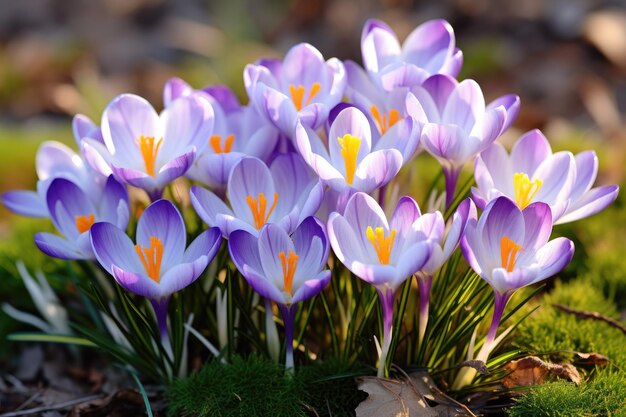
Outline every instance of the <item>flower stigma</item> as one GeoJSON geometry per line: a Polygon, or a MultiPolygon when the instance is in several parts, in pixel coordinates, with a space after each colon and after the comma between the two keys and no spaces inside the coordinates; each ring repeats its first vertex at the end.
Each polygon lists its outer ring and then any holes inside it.
{"type": "Polygon", "coordinates": [[[233,134],[231,134],[226,137],[223,148],[221,144],[222,135],[212,135],[209,142],[216,155],[217,154],[226,153],[230,153],[232,148],[233,143],[235,138],[233,134]]]}
{"type": "Polygon", "coordinates": [[[246,196],[246,200],[252,214],[256,229],[260,229],[268,220],[276,206],[278,199],[278,194],[279,193],[275,192],[273,202],[269,210],[266,215],[267,204],[267,200],[264,193],[259,193],[257,200],[250,195],[246,196]]]}
{"type": "Polygon", "coordinates": [[[289,85],[289,89],[291,96],[293,102],[297,110],[300,111],[304,107],[308,106],[312,102],[313,98],[317,95],[320,90],[321,86],[319,82],[314,82],[311,87],[308,98],[303,104],[304,97],[306,90],[305,86],[300,85],[296,86],[292,84],[289,85]]]}
{"type": "Polygon", "coordinates": [[[292,295],[292,288],[294,276],[298,263],[299,256],[290,250],[288,258],[282,250],[278,255],[280,260],[282,264],[283,277],[284,283],[284,288],[286,292],[292,295]]]}
{"type": "Polygon", "coordinates": [[[374,248],[378,257],[380,264],[386,265],[389,264],[391,253],[393,247],[396,234],[396,230],[390,230],[389,236],[384,237],[384,227],[377,227],[374,229],[369,225],[366,230],[366,236],[374,248]]]}
{"type": "Polygon", "coordinates": [[[150,136],[145,136],[141,135],[137,142],[144,161],[146,171],[150,176],[155,176],[155,167],[157,155],[160,147],[163,141],[163,137],[156,141],[154,137],[150,136]]]}
{"type": "Polygon", "coordinates": [[[95,217],[93,213],[92,213],[87,216],[85,216],[79,215],[75,216],[75,223],[76,227],[80,234],[84,233],[84,232],[88,231],[95,222],[95,217]]]}
{"type": "Polygon", "coordinates": [[[139,244],[135,245],[136,252],[140,259],[148,276],[158,284],[160,281],[160,270],[164,248],[163,244],[159,238],[152,236],[150,238],[150,246],[142,248],[139,244]]]}
{"type": "Polygon", "coordinates": [[[351,186],[353,182],[357,164],[357,159],[361,142],[361,140],[357,137],[346,133],[344,136],[337,139],[341,148],[340,152],[344,159],[346,175],[346,182],[351,186]]]}
{"type": "Polygon", "coordinates": [[[518,206],[522,210],[529,205],[533,198],[542,186],[543,182],[538,179],[533,180],[535,181],[530,181],[528,175],[524,173],[519,172],[514,174],[514,189],[516,202],[518,206]]]}
{"type": "Polygon", "coordinates": [[[398,110],[394,109],[391,109],[388,114],[383,113],[382,116],[377,106],[373,105],[370,110],[380,134],[384,135],[387,131],[390,128],[401,119],[398,110]]]}
{"type": "Polygon", "coordinates": [[[507,272],[512,272],[515,266],[516,258],[519,251],[524,249],[522,246],[518,245],[512,240],[506,236],[502,236],[500,244],[501,262],[502,268],[506,268],[507,272]]]}

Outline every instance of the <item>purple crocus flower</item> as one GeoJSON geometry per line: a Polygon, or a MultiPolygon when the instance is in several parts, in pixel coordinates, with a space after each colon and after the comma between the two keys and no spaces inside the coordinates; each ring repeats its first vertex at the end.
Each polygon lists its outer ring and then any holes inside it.
{"type": "MultiPolygon", "coordinates": [[[[423,268],[431,254],[434,241],[442,231],[437,229],[438,217],[434,214],[421,215],[418,205],[413,199],[407,196],[401,198],[389,222],[381,208],[374,199],[365,193],[357,192],[348,201],[343,214],[332,212],[328,222],[328,231],[331,245],[338,259],[351,271],[360,278],[374,286],[379,294],[383,313],[383,342],[378,371],[379,378],[384,375],[386,358],[391,341],[393,317],[393,309],[396,291],[405,280],[423,268]]],[[[438,219],[442,222],[440,214],[438,219]]]]}
{"type": "Polygon", "coordinates": [[[267,224],[261,228],[258,237],[244,230],[238,230],[231,233],[228,243],[230,256],[236,266],[253,289],[264,297],[277,303],[283,317],[286,337],[286,358],[285,365],[287,369],[293,368],[293,324],[298,303],[308,299],[319,293],[329,283],[331,272],[325,268],[329,254],[329,246],[324,227],[315,217],[308,217],[297,227],[291,236],[282,228],[274,224],[267,224]]]}
{"type": "Polygon", "coordinates": [[[227,191],[230,207],[223,202],[217,195],[199,186],[192,186],[190,192],[192,205],[204,222],[211,226],[218,226],[226,238],[235,230],[242,229],[256,236],[263,225],[267,223],[276,223],[290,234],[307,217],[313,215],[320,206],[323,198],[324,190],[322,183],[310,171],[300,156],[294,152],[277,156],[269,167],[258,158],[246,157],[240,160],[231,171],[227,186],[227,191]]]}
{"type": "Polygon", "coordinates": [[[335,58],[325,61],[320,52],[310,44],[300,43],[289,50],[282,63],[278,61],[269,61],[256,64],[249,64],[244,71],[244,82],[251,104],[287,136],[292,138],[297,121],[315,130],[324,124],[331,109],[342,100],[346,82],[345,70],[342,62],[335,58]]]}
{"type": "Polygon", "coordinates": [[[218,228],[211,228],[202,232],[186,249],[186,232],[184,220],[176,207],[168,200],[158,200],[147,207],[138,221],[135,245],[123,230],[111,223],[101,222],[94,224],[91,229],[91,241],[97,260],[115,279],[126,290],[149,299],[154,309],[163,345],[168,352],[171,347],[167,331],[167,305],[172,294],[192,284],[200,275],[215,256],[221,244],[221,235],[218,228]]]}
{"type": "Polygon", "coordinates": [[[463,60],[462,52],[455,45],[454,31],[448,22],[440,19],[428,21],[420,25],[412,31],[402,45],[393,30],[382,21],[371,19],[365,23],[361,38],[361,48],[364,67],[368,72],[386,91],[390,91],[399,86],[408,87],[419,85],[432,74],[444,74],[454,77],[459,73],[463,60]]]}
{"type": "MultiPolygon", "coordinates": [[[[506,197],[498,197],[487,205],[478,221],[469,219],[461,243],[463,255],[473,270],[494,289],[495,302],[492,322],[483,346],[476,359],[486,361],[490,352],[494,347],[498,327],[507,302],[517,289],[533,284],[552,276],[562,270],[572,259],[574,246],[571,240],[561,237],[548,241],[552,230],[552,216],[550,208],[547,204],[539,202],[531,204],[521,210],[513,201],[506,197]]],[[[464,368],[457,377],[452,389],[458,389],[472,381],[476,370],[464,368]]]]}
{"type": "Polygon", "coordinates": [[[446,208],[452,203],[459,173],[466,162],[485,149],[510,126],[519,111],[519,97],[512,95],[500,97],[486,106],[481,89],[474,80],[465,80],[459,83],[454,78],[443,75],[434,75],[426,80],[421,86],[411,89],[415,97],[407,99],[407,109],[410,116],[423,125],[421,133],[421,142],[425,149],[439,161],[442,165],[446,180],[446,208]]]}
{"type": "Polygon", "coordinates": [[[318,175],[322,181],[336,191],[350,195],[357,191],[369,193],[391,181],[399,171],[404,161],[403,152],[412,153],[409,148],[415,149],[417,132],[412,119],[408,118],[399,123],[397,128],[392,129],[372,148],[370,125],[364,114],[356,108],[348,107],[340,112],[331,125],[328,136],[329,150],[327,150],[323,142],[313,130],[298,123],[296,130],[296,141],[298,148],[304,159],[318,175]],[[391,144],[403,144],[408,147],[401,150],[393,148],[391,144]]]}
{"type": "Polygon", "coordinates": [[[476,207],[471,199],[467,198],[460,203],[458,207],[449,220],[446,225],[439,211],[435,212],[435,240],[433,243],[431,255],[426,263],[417,273],[419,296],[419,343],[421,344],[423,340],[429,317],[429,301],[433,278],[442,266],[450,257],[459,244],[464,232],[467,222],[472,219],[475,221],[477,217],[476,207]]]}
{"type": "Polygon", "coordinates": [[[242,106],[233,92],[227,86],[215,86],[207,87],[201,90],[195,90],[182,80],[173,77],[166,84],[164,90],[164,100],[166,107],[176,98],[198,94],[209,100],[215,115],[215,123],[211,136],[206,138],[208,145],[202,151],[198,152],[195,162],[186,173],[186,177],[202,183],[217,192],[224,191],[230,171],[235,164],[245,156],[253,156],[265,161],[268,160],[278,141],[279,131],[251,106],[242,106]]]}
{"type": "Polygon", "coordinates": [[[114,99],[105,110],[102,117],[102,133],[104,144],[92,139],[83,139],[83,150],[87,159],[94,162],[94,168],[103,170],[102,174],[107,174],[109,169],[120,180],[126,183],[145,190],[153,200],[160,198],[164,187],[175,179],[185,174],[195,159],[195,155],[206,147],[213,128],[213,110],[208,100],[198,95],[182,97],[172,101],[168,107],[159,115],[145,99],[131,94],[123,94],[114,99]],[[110,168],[102,167],[103,159],[110,168]]]}
{"type": "Polygon", "coordinates": [[[121,229],[125,229],[129,221],[129,202],[127,193],[124,187],[111,176],[107,180],[104,188],[97,203],[93,201],[89,194],[74,183],[64,178],[57,178],[52,181],[47,191],[47,209],[56,228],[62,236],[50,233],[41,232],[36,234],[34,240],[40,250],[50,256],[63,259],[95,259],[90,240],[90,229],[95,222],[104,221],[114,224],[121,229]]]}
{"type": "Polygon", "coordinates": [[[553,153],[547,138],[538,130],[532,130],[519,137],[509,156],[501,144],[495,143],[479,155],[475,162],[475,175],[477,186],[472,188],[472,196],[477,205],[482,209],[495,198],[504,195],[515,201],[519,208],[523,209],[533,202],[542,201],[551,207],[553,223],[560,224],[575,221],[601,211],[616,199],[619,189],[617,185],[591,188],[596,178],[598,169],[598,160],[594,151],[581,152],[575,156],[565,151],[553,153]]]}
{"type": "Polygon", "coordinates": [[[10,210],[23,216],[45,218],[50,216],[46,202],[47,191],[52,181],[56,178],[64,178],[75,183],[83,190],[88,193],[94,204],[98,199],[107,178],[90,169],[77,153],[62,143],[54,141],[46,141],[41,144],[36,155],[37,191],[25,190],[18,190],[6,192],[2,196],[2,203],[10,210]]]}

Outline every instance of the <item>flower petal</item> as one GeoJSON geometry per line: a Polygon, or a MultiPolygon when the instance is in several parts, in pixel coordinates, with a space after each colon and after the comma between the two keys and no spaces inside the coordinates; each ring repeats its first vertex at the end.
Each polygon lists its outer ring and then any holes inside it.
{"type": "Polygon", "coordinates": [[[211,262],[217,253],[222,243],[222,236],[218,227],[211,227],[203,232],[197,237],[193,241],[185,251],[182,260],[183,263],[191,263],[203,256],[207,256],[208,260],[207,264],[211,262]]]}
{"type": "Polygon", "coordinates": [[[535,172],[542,162],[552,155],[552,151],[548,141],[541,131],[536,129],[527,132],[518,139],[511,152],[511,160],[513,168],[516,172],[526,173],[532,179],[535,172]]]}
{"type": "Polygon", "coordinates": [[[24,216],[33,217],[38,217],[45,218],[50,216],[45,201],[41,198],[37,192],[25,190],[19,190],[17,191],[10,191],[2,194],[2,203],[5,207],[13,212],[24,216]]]}
{"type": "Polygon", "coordinates": [[[107,107],[103,113],[102,120],[102,133],[105,145],[118,163],[123,166],[137,168],[143,165],[143,160],[136,142],[142,136],[159,138],[161,133],[159,118],[152,106],[144,98],[130,94],[124,94],[115,98],[107,107]]]}
{"type": "MultiPolygon", "coordinates": [[[[228,191],[228,197],[232,207],[235,216],[243,220],[252,225],[255,225],[251,208],[247,201],[247,197],[258,200],[261,193],[264,195],[267,201],[267,211],[262,214],[267,214],[270,208],[273,203],[276,190],[270,170],[259,158],[247,157],[240,160],[238,164],[234,166],[230,174],[227,187],[228,191]]],[[[269,218],[274,218],[273,213],[269,218]]]]}
{"type": "Polygon", "coordinates": [[[86,259],[85,254],[80,251],[77,245],[73,245],[68,241],[59,236],[49,233],[41,232],[35,234],[34,239],[35,243],[39,249],[47,255],[52,257],[69,260],[77,260],[86,259]]]}
{"type": "Polygon", "coordinates": [[[326,286],[329,282],[331,277],[331,270],[323,270],[314,277],[309,279],[302,284],[293,295],[292,302],[294,304],[299,302],[304,301],[316,295],[322,291],[326,286]]]}
{"type": "Polygon", "coordinates": [[[364,66],[369,72],[377,73],[401,54],[401,48],[398,40],[392,29],[382,21],[371,19],[365,23],[361,37],[361,48],[364,66]]]}
{"type": "Polygon", "coordinates": [[[373,152],[366,156],[359,164],[356,170],[353,186],[357,190],[365,192],[370,192],[386,184],[394,178],[400,170],[403,162],[402,155],[397,149],[386,149],[373,152]]]}
{"type": "Polygon", "coordinates": [[[137,255],[134,245],[128,236],[121,230],[112,224],[104,222],[100,222],[93,225],[90,232],[92,245],[97,261],[111,274],[113,274],[112,269],[113,265],[117,265],[120,268],[129,271],[144,271],[143,267],[137,255]]]}
{"type": "Polygon", "coordinates": [[[163,245],[163,254],[161,266],[161,271],[166,271],[182,261],[183,254],[185,250],[186,240],[186,231],[183,219],[177,208],[169,200],[157,200],[145,209],[137,224],[136,243],[142,247],[149,248],[151,245],[151,237],[155,237],[159,239],[163,245]]]}
{"type": "Polygon", "coordinates": [[[213,193],[201,187],[193,185],[190,190],[190,198],[193,208],[203,221],[210,226],[216,226],[216,217],[220,214],[225,214],[230,216],[234,215],[228,206],[218,197],[213,193]]]}
{"type": "Polygon", "coordinates": [[[175,157],[187,152],[189,148],[194,147],[201,152],[208,144],[208,138],[212,135],[214,124],[214,114],[213,109],[209,101],[199,94],[184,96],[177,99],[164,109],[160,116],[163,127],[163,141],[157,155],[156,166],[160,167],[175,157]]]}
{"type": "Polygon", "coordinates": [[[555,222],[555,224],[562,224],[578,220],[592,215],[604,209],[616,199],[620,188],[616,185],[607,186],[594,188],[585,193],[580,199],[574,202],[567,209],[564,215],[558,218],[555,222]]]}
{"type": "Polygon", "coordinates": [[[150,299],[157,299],[163,296],[163,292],[158,283],[150,278],[143,274],[124,270],[115,265],[111,266],[113,278],[118,282],[118,284],[130,292],[150,299]]]}

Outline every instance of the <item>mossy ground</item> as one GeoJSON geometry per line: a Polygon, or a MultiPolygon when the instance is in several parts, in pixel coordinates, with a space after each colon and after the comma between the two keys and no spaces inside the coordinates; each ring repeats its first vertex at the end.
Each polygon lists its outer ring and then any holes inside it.
{"type": "Polygon", "coordinates": [[[357,390],[354,378],[359,373],[336,361],[323,362],[299,368],[293,375],[285,375],[284,368],[259,357],[252,356],[248,358],[234,357],[230,364],[225,365],[216,360],[209,362],[198,372],[193,374],[188,378],[177,380],[171,385],[167,393],[168,403],[168,416],[195,417],[213,416],[218,417],[253,417],[257,416],[292,417],[315,415],[324,416],[342,416],[353,415],[355,408],[367,395],[357,390]]]}

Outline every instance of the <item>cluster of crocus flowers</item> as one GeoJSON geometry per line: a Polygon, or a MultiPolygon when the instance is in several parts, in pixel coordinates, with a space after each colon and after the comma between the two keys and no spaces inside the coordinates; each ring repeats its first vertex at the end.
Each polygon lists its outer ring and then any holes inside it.
{"type": "MultiPolygon", "coordinates": [[[[333,266],[340,264],[376,289],[382,306],[382,339],[377,376],[384,377],[393,333],[394,300],[400,286],[415,275],[419,291],[418,344],[426,343],[431,289],[435,276],[459,246],[470,267],[494,288],[495,302],[492,324],[477,358],[485,361],[497,342],[496,334],[505,307],[513,292],[558,273],[573,256],[573,243],[563,237],[548,241],[554,224],[577,220],[602,210],[616,198],[618,186],[593,187],[599,169],[595,152],[553,152],[541,131],[526,132],[509,153],[496,140],[515,122],[521,100],[511,93],[486,103],[481,87],[474,80],[456,80],[464,60],[449,22],[434,19],[417,27],[402,44],[389,26],[379,20],[366,21],[361,38],[363,64],[324,57],[314,46],[302,42],[289,50],[283,60],[263,59],[246,67],[242,78],[249,100],[244,105],[228,87],[219,85],[196,89],[177,77],[167,81],[163,90],[163,109],[159,114],[153,105],[137,95],[123,94],[113,99],[102,114],[100,127],[81,114],[74,118],[73,130],[79,153],[57,142],[44,142],[37,155],[37,191],[13,191],[2,195],[6,207],[23,215],[50,218],[58,233],[37,233],[34,241],[42,251],[56,258],[96,261],[121,287],[151,301],[163,345],[169,350],[167,307],[172,294],[198,281],[226,238],[231,262],[253,289],[265,299],[267,321],[273,321],[272,303],[277,304],[284,322],[287,368],[293,368],[293,328],[298,305],[323,291],[332,276],[326,265],[332,251],[333,266]],[[447,220],[439,211],[423,213],[411,195],[399,199],[389,219],[385,214],[386,189],[404,166],[410,165],[421,148],[440,162],[445,179],[447,220]],[[131,222],[129,186],[144,190],[152,202],[137,219],[136,234],[126,230],[131,222]],[[476,183],[469,199],[455,194],[460,171],[473,160],[476,183]],[[202,228],[188,247],[184,213],[195,213],[208,227],[202,228]],[[178,178],[181,186],[172,191],[167,188],[178,178]],[[181,206],[165,198],[175,195],[181,206]]],[[[471,382],[474,372],[464,368],[456,378],[455,389],[471,382]]],[[[218,305],[225,305],[220,292],[218,305]]]]}

